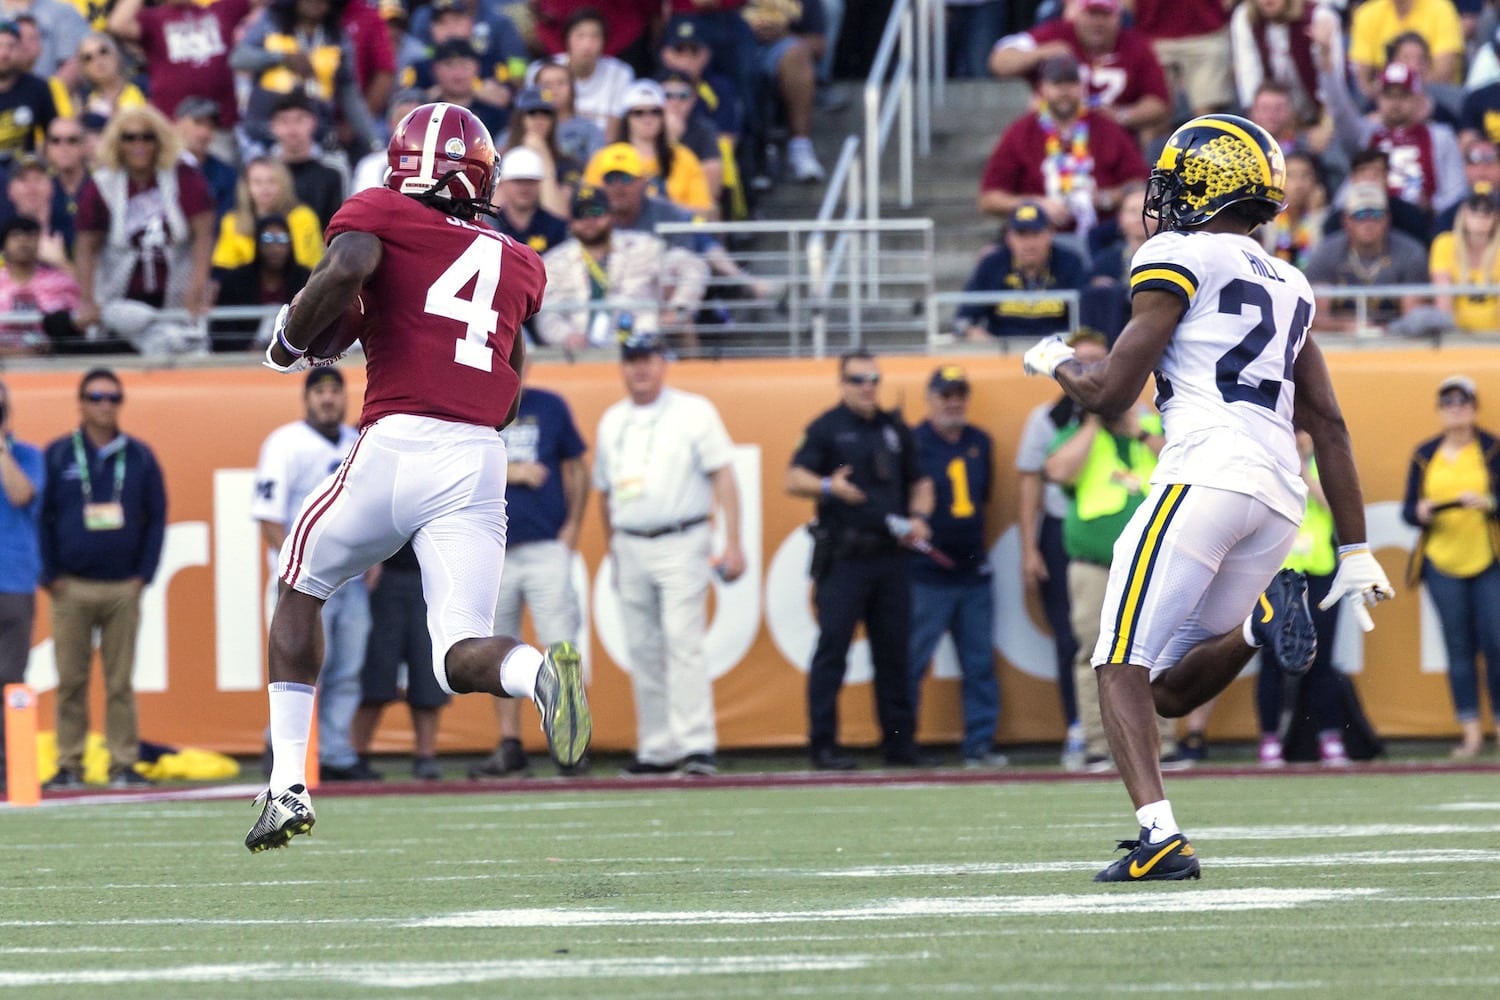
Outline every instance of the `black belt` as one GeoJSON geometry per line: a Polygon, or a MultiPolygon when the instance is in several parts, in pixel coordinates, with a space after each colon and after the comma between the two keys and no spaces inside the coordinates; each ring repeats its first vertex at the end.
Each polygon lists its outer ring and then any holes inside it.
{"type": "Polygon", "coordinates": [[[619,531],[629,536],[651,539],[682,532],[708,521],[709,515],[705,515],[682,521],[674,524],[652,529],[639,530],[620,528],[619,531]]]}

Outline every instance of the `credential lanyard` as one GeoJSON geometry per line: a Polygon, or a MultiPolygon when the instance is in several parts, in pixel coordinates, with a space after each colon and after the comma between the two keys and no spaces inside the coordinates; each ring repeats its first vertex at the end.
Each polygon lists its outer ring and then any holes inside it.
{"type": "MultiPolygon", "coordinates": [[[[80,431],[75,431],[72,437],[73,450],[79,471],[82,494],[85,504],[93,503],[90,471],[80,431]]],[[[113,502],[120,502],[125,472],[125,447],[123,442],[115,457],[113,502]]]]}

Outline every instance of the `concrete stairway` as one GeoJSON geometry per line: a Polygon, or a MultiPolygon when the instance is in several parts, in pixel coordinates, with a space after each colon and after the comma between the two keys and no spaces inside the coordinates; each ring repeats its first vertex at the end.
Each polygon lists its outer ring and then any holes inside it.
{"type": "MultiPolygon", "coordinates": [[[[914,172],[914,205],[904,209],[897,204],[897,151],[893,142],[882,160],[882,216],[887,218],[932,217],[937,229],[937,255],[934,263],[936,286],[940,291],[960,291],[982,250],[997,239],[999,220],[979,214],[976,207],[979,181],[987,158],[1003,129],[1027,109],[1030,98],[1029,87],[1013,81],[948,81],[943,107],[934,107],[931,156],[917,157],[914,172]]],[[[849,81],[837,86],[848,99],[847,106],[837,112],[819,111],[813,140],[826,169],[832,170],[845,135],[864,133],[860,83],[849,81]]],[[[756,214],[765,219],[813,218],[824,193],[823,185],[800,185],[784,180],[759,199],[756,214]]]]}

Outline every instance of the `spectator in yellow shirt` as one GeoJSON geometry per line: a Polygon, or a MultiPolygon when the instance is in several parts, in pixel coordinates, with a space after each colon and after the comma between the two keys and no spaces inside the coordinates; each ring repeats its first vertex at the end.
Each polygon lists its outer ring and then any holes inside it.
{"type": "MultiPolygon", "coordinates": [[[[1429,272],[1433,285],[1500,285],[1500,215],[1496,215],[1500,205],[1496,191],[1488,184],[1479,184],[1474,187],[1459,208],[1451,231],[1441,233],[1434,238],[1430,249],[1429,272]]],[[[1437,307],[1451,315],[1457,328],[1466,332],[1500,332],[1500,295],[1441,295],[1436,298],[1437,307]]]]}
{"type": "Polygon", "coordinates": [[[584,183],[601,186],[607,173],[612,147],[620,145],[630,146],[638,156],[651,193],[661,195],[685,209],[711,217],[717,217],[717,212],[701,162],[693,152],[681,144],[671,141],[667,133],[664,112],[665,97],[661,85],[652,80],[637,79],[628,86],[619,108],[619,124],[615,137],[618,141],[593,156],[585,169],[584,183]]]}
{"type": "Polygon", "coordinates": [[[1381,87],[1381,74],[1387,63],[1387,46],[1403,32],[1419,33],[1427,42],[1432,58],[1431,81],[1442,83],[1459,83],[1464,50],[1463,32],[1459,16],[1452,0],[1369,0],[1355,11],[1351,23],[1349,58],[1356,72],[1359,83],[1366,96],[1373,99],[1381,87]]]}
{"type": "Polygon", "coordinates": [[[1443,381],[1438,388],[1438,410],[1441,433],[1417,445],[1410,462],[1402,511],[1403,520],[1421,530],[1408,567],[1408,581],[1421,580],[1439,615],[1448,662],[1448,679],[1462,741],[1451,753],[1457,759],[1473,759],[1483,750],[1484,740],[1477,655],[1482,652],[1492,715],[1500,701],[1500,616],[1494,612],[1500,604],[1500,527],[1496,518],[1496,492],[1500,487],[1500,440],[1477,424],[1478,401],[1475,381],[1464,375],[1453,375],[1443,381]]]}
{"type": "Polygon", "coordinates": [[[106,121],[119,109],[146,105],[145,94],[127,75],[123,56],[116,41],[109,35],[101,32],[92,32],[84,38],[76,51],[81,86],[68,95],[67,106],[59,104],[60,117],[71,117],[92,114],[106,121]]]}
{"type": "Polygon", "coordinates": [[[292,240],[293,256],[296,263],[310,269],[318,263],[325,249],[319,217],[311,208],[297,200],[291,174],[283,162],[263,155],[248,162],[237,188],[235,211],[224,215],[212,260],[215,271],[225,271],[251,263],[256,259],[256,219],[274,215],[285,217],[292,240]]]}

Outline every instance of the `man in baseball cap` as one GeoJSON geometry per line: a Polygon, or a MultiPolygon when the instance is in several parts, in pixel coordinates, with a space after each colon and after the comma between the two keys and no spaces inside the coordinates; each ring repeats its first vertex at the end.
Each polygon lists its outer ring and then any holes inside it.
{"type": "Polygon", "coordinates": [[[1022,234],[1031,234],[1051,229],[1051,223],[1041,205],[1035,201],[1022,201],[1011,213],[1006,225],[1006,231],[1022,234]]]}
{"type": "Polygon", "coordinates": [[[1438,389],[1438,399],[1440,405],[1456,404],[1470,404],[1477,403],[1477,391],[1475,382],[1469,377],[1462,375],[1452,375],[1443,380],[1438,389]]]}
{"type": "Polygon", "coordinates": [[[516,146],[505,153],[500,162],[494,199],[497,210],[494,225],[497,230],[523,243],[541,255],[568,238],[567,221],[546,208],[542,201],[544,186],[556,191],[555,185],[546,185],[546,166],[537,152],[525,146],[516,146]]]}
{"type": "MultiPolygon", "coordinates": [[[[1053,225],[1039,200],[1028,199],[1020,201],[1007,216],[1001,245],[980,259],[964,288],[965,292],[1041,291],[1051,289],[1082,290],[1088,282],[1087,268],[1079,254],[1054,243],[1053,225]]],[[[1017,336],[1041,336],[1066,330],[1068,322],[1068,307],[1065,299],[1040,299],[1024,300],[1002,299],[991,304],[971,303],[960,306],[955,317],[960,333],[968,339],[984,341],[994,337],[1017,336]]]]}
{"type": "Polygon", "coordinates": [[[597,153],[591,161],[585,173],[585,180],[594,183],[609,183],[635,180],[643,176],[643,166],[640,155],[629,142],[616,142],[606,146],[597,153]]]}
{"type": "Polygon", "coordinates": [[[928,382],[928,390],[939,395],[944,395],[955,393],[968,394],[970,387],[965,370],[962,366],[951,364],[945,364],[934,370],[928,382]]]}
{"type": "Polygon", "coordinates": [[[545,175],[543,162],[537,151],[525,146],[516,146],[505,153],[501,160],[498,176],[499,181],[517,180],[542,181],[545,175]]]}
{"type": "Polygon", "coordinates": [[[930,374],[926,398],[926,419],[911,431],[922,476],[931,480],[935,500],[929,522],[931,533],[929,553],[909,557],[912,621],[907,651],[914,713],[922,690],[921,680],[944,634],[952,636],[961,672],[960,702],[964,725],[959,749],[966,769],[1004,767],[1009,760],[993,748],[1001,700],[990,647],[995,618],[986,535],[986,506],[991,496],[993,443],[990,435],[969,421],[970,384],[963,366],[943,363],[930,374]]]}

